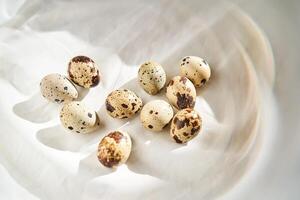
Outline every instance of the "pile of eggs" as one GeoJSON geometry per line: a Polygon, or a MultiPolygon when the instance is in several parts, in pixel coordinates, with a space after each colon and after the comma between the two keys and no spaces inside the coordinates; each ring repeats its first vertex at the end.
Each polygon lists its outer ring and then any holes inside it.
{"type": "Polygon", "coordinates": [[[98,128],[100,124],[100,119],[96,112],[85,105],[81,102],[75,101],[78,97],[78,91],[76,87],[77,86],[85,88],[90,88],[94,87],[99,84],[100,78],[99,71],[98,67],[93,60],[88,57],[84,56],[77,56],[70,60],[68,67],[68,77],[57,73],[50,74],[46,76],[41,80],[40,85],[40,89],[43,97],[47,99],[52,102],[59,103],[63,103],[63,106],[60,112],[60,119],[63,126],[67,129],[73,132],[80,133],[88,133],[92,132],[98,128]]]}
{"type": "MultiPolygon", "coordinates": [[[[209,80],[211,73],[210,67],[204,59],[194,56],[187,56],[180,60],[180,74],[173,77],[166,85],[166,74],[163,67],[159,64],[151,61],[143,63],[138,70],[138,81],[143,90],[150,95],[156,95],[166,86],[166,97],[169,101],[159,100],[153,100],[143,105],[142,99],[129,89],[119,89],[111,92],[106,98],[105,105],[108,114],[113,118],[122,119],[131,118],[140,112],[140,120],[143,127],[147,130],[157,132],[164,130],[166,127],[170,127],[170,136],[175,142],[180,144],[188,142],[197,136],[201,129],[202,125],[202,120],[198,112],[194,109],[196,101],[196,91],[195,87],[202,87],[209,80]]],[[[96,111],[92,110],[81,102],[76,100],[79,96],[77,87],[88,88],[92,88],[98,85],[100,81],[100,75],[99,68],[95,62],[90,58],[85,56],[76,56],[69,61],[68,68],[68,76],[55,73],[47,75],[41,80],[40,85],[42,96],[52,102],[58,103],[63,105],[60,112],[60,120],[63,127],[72,132],[85,134],[96,131],[100,126],[100,119],[96,111]]],[[[132,146],[130,134],[124,131],[114,130],[103,137],[98,146],[98,151],[97,156],[100,163],[105,166],[111,168],[125,163],[129,157],[132,146]]]]}

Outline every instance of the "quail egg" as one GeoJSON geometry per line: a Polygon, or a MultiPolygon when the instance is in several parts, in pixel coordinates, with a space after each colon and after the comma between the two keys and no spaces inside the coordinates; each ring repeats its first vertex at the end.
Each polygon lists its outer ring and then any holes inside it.
{"type": "Polygon", "coordinates": [[[141,109],[143,104],[141,98],[137,96],[134,92],[127,89],[119,89],[121,90],[116,90],[112,92],[107,96],[106,101],[106,109],[109,115],[115,118],[123,119],[132,117],[135,114],[141,109]]]}
{"type": "Polygon", "coordinates": [[[165,128],[171,120],[173,116],[173,110],[171,105],[165,101],[163,100],[154,100],[149,102],[142,108],[142,109],[140,117],[142,124],[146,129],[154,131],[159,131],[163,130],[164,126],[165,128]]]}
{"type": "Polygon", "coordinates": [[[73,58],[72,58],[68,66],[68,73],[71,80],[76,84],[82,87],[86,88],[90,88],[96,86],[100,81],[100,80],[99,70],[96,64],[91,58],[84,56],[77,56],[73,58]]]}
{"type": "Polygon", "coordinates": [[[196,87],[199,87],[203,85],[209,80],[211,73],[210,67],[209,66],[207,62],[203,59],[199,57],[193,56],[186,56],[188,57],[184,57],[181,61],[180,68],[180,74],[181,76],[185,76],[191,80],[196,87]]]}
{"type": "Polygon", "coordinates": [[[49,100],[50,101],[59,103],[72,101],[78,97],[78,93],[75,87],[65,76],[59,74],[53,73],[55,74],[50,74],[46,76],[41,80],[40,85],[40,89],[43,97],[49,100]]]}
{"type": "Polygon", "coordinates": [[[138,73],[138,76],[139,82],[142,88],[148,93],[152,95],[154,95],[158,93],[164,86],[166,81],[166,74],[162,66],[156,62],[150,61],[151,62],[146,62],[140,66],[138,73]]]}
{"type": "Polygon", "coordinates": [[[201,128],[202,124],[202,120],[198,113],[195,110],[188,108],[178,111],[174,117],[171,123],[170,136],[174,139],[176,143],[185,143],[197,136],[201,128]]]}
{"type": "Polygon", "coordinates": [[[130,154],[132,145],[131,139],[128,133],[121,131],[115,131],[111,132],[102,139],[98,146],[98,151],[97,156],[100,163],[106,167],[112,168],[122,164],[126,162],[130,154]]]}
{"type": "Polygon", "coordinates": [[[194,86],[192,82],[187,78],[183,76],[174,76],[169,82],[166,89],[166,95],[170,103],[178,109],[191,108],[195,106],[196,95],[196,91],[194,86]]]}
{"type": "Polygon", "coordinates": [[[95,111],[85,106],[82,102],[74,101],[69,103],[68,103],[63,106],[60,112],[60,119],[63,126],[67,129],[73,132],[80,133],[89,133],[95,131],[100,125],[100,121],[99,117],[95,111]]]}

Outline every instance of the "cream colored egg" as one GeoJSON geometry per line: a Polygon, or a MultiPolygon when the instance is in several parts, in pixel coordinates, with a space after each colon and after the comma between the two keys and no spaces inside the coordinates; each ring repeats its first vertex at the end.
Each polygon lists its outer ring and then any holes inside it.
{"type": "Polygon", "coordinates": [[[111,168],[116,167],[126,162],[130,155],[132,144],[129,134],[123,131],[115,131],[111,132],[102,139],[98,146],[98,151],[97,156],[100,163],[106,167],[107,167],[111,168]]]}
{"type": "Polygon", "coordinates": [[[185,143],[191,140],[198,135],[202,125],[202,120],[198,113],[195,110],[188,108],[178,111],[174,117],[171,123],[170,136],[174,139],[176,143],[185,143]]]}
{"type": "Polygon", "coordinates": [[[100,78],[98,66],[96,64],[92,59],[86,56],[77,56],[73,58],[72,58],[68,66],[68,73],[71,80],[76,84],[82,87],[87,88],[95,87],[100,82],[100,78]]]}
{"type": "Polygon", "coordinates": [[[40,85],[40,90],[42,94],[42,96],[50,101],[58,103],[68,102],[72,101],[78,97],[78,93],[75,87],[69,79],[62,75],[54,73],[55,74],[50,74],[46,76],[41,80],[40,85]]]}
{"type": "Polygon", "coordinates": [[[155,62],[151,61],[147,62],[146,62],[140,66],[138,73],[138,77],[140,85],[146,92],[152,95],[154,95],[158,93],[164,86],[166,82],[166,74],[162,66],[159,64],[155,62]]]}
{"type": "Polygon", "coordinates": [[[171,120],[173,116],[173,110],[171,105],[165,101],[161,100],[155,100],[148,102],[142,109],[140,117],[143,126],[147,129],[153,131],[159,131],[163,130],[164,126],[165,128],[171,120]]]}
{"type": "Polygon", "coordinates": [[[185,76],[192,81],[195,86],[198,87],[202,86],[203,85],[209,80],[211,75],[211,71],[209,66],[207,62],[203,59],[199,57],[193,56],[187,56],[182,59],[180,65],[180,74],[181,76],[185,76]]]}
{"type": "Polygon", "coordinates": [[[78,133],[89,133],[95,131],[100,125],[100,121],[99,117],[95,111],[91,109],[86,106],[81,102],[75,101],[68,103],[63,106],[60,112],[60,116],[61,124],[67,129],[73,132],[78,133]]]}
{"type": "Polygon", "coordinates": [[[196,96],[196,91],[194,86],[192,82],[187,78],[183,76],[174,76],[169,82],[167,86],[166,93],[166,95],[170,103],[175,107],[180,110],[181,109],[188,108],[192,108],[195,106],[196,96]]]}
{"type": "Polygon", "coordinates": [[[142,107],[143,103],[141,98],[137,96],[134,92],[127,89],[120,89],[112,92],[107,96],[106,101],[106,109],[109,115],[115,118],[123,119],[126,118],[130,118],[136,114],[138,112],[139,112],[142,107]]]}

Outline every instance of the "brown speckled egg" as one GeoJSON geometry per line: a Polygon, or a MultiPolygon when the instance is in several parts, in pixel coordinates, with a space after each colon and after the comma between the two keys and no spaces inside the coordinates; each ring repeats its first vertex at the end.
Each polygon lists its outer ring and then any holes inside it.
{"type": "Polygon", "coordinates": [[[84,56],[77,56],[73,58],[72,58],[68,66],[68,73],[71,80],[76,84],[82,87],[86,88],[90,88],[96,86],[100,81],[100,80],[99,70],[96,64],[91,58],[84,56]]]}
{"type": "Polygon", "coordinates": [[[127,89],[120,89],[112,92],[107,96],[106,101],[106,109],[109,115],[115,118],[123,119],[132,117],[135,114],[142,108],[143,102],[142,104],[142,99],[139,97],[133,92],[127,89]]]}
{"type": "Polygon", "coordinates": [[[63,106],[60,112],[60,119],[63,126],[67,129],[73,132],[78,133],[89,133],[95,131],[100,125],[100,121],[99,117],[95,111],[85,106],[82,102],[74,101],[69,103],[68,103],[63,106]]]}
{"type": "Polygon", "coordinates": [[[140,117],[143,126],[147,129],[153,131],[159,131],[163,130],[164,127],[166,127],[173,117],[173,110],[171,105],[165,101],[163,100],[155,100],[148,102],[142,109],[140,117]]]}
{"type": "Polygon", "coordinates": [[[201,128],[202,124],[202,120],[198,113],[195,110],[188,108],[178,111],[174,117],[171,123],[170,136],[174,139],[176,143],[185,143],[197,136],[201,128]]]}
{"type": "Polygon", "coordinates": [[[55,74],[50,74],[46,76],[41,80],[40,85],[40,89],[42,94],[44,98],[48,99],[50,101],[58,103],[68,102],[72,101],[78,97],[78,93],[75,87],[69,79],[62,75],[54,73],[55,74]]]}
{"type": "Polygon", "coordinates": [[[170,103],[178,109],[191,108],[195,107],[196,95],[196,91],[194,86],[192,82],[187,78],[183,76],[174,76],[169,82],[166,89],[166,95],[170,103]]]}
{"type": "Polygon", "coordinates": [[[211,73],[210,67],[209,66],[207,62],[203,59],[199,57],[193,56],[186,56],[188,57],[184,57],[181,61],[180,68],[180,74],[181,76],[185,76],[191,80],[196,87],[199,87],[203,85],[209,80],[211,73]]]}
{"type": "Polygon", "coordinates": [[[154,95],[158,93],[164,86],[166,81],[166,74],[162,66],[159,64],[155,62],[151,61],[147,62],[146,62],[140,66],[138,73],[138,76],[139,82],[142,88],[149,94],[154,95]]]}
{"type": "Polygon", "coordinates": [[[128,133],[121,131],[113,131],[104,137],[101,141],[98,146],[98,151],[97,156],[100,163],[109,168],[116,167],[126,162],[130,154],[132,144],[131,139],[128,133]]]}

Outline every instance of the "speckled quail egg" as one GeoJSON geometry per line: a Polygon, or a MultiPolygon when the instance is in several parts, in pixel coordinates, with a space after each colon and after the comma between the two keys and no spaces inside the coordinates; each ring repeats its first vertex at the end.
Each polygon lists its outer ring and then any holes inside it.
{"type": "Polygon", "coordinates": [[[140,117],[143,126],[147,129],[154,131],[159,131],[163,130],[164,127],[166,127],[173,117],[173,110],[171,105],[165,101],[163,100],[155,100],[148,102],[142,109],[140,117]]]}
{"type": "Polygon", "coordinates": [[[102,139],[98,146],[98,151],[97,156],[100,163],[109,168],[116,167],[126,162],[130,154],[132,145],[131,139],[128,133],[127,133],[123,131],[115,131],[111,132],[102,139]]]}
{"type": "Polygon", "coordinates": [[[137,96],[134,92],[127,89],[120,89],[112,92],[107,96],[106,101],[106,109],[109,115],[115,118],[123,119],[132,117],[135,114],[141,109],[143,104],[141,98],[137,96]]]}
{"type": "Polygon", "coordinates": [[[48,99],[50,101],[59,103],[72,101],[78,97],[78,93],[75,87],[70,80],[69,80],[64,76],[59,74],[53,73],[55,74],[50,74],[46,76],[41,80],[40,85],[40,89],[42,94],[44,98],[48,99]]]}
{"type": "Polygon", "coordinates": [[[172,121],[171,124],[170,134],[173,139],[178,143],[185,143],[197,136],[201,128],[202,124],[202,120],[198,113],[194,110],[189,108],[185,109],[184,109],[177,112],[172,121]]]}
{"type": "Polygon", "coordinates": [[[60,112],[60,119],[63,126],[67,129],[73,132],[80,133],[89,133],[95,131],[100,125],[100,121],[99,117],[95,111],[85,106],[82,102],[74,101],[69,103],[68,103],[63,106],[60,112]]]}
{"type": "Polygon", "coordinates": [[[203,59],[199,57],[193,56],[186,56],[188,57],[184,57],[181,61],[180,68],[180,74],[181,76],[185,76],[191,80],[196,87],[199,87],[203,85],[209,80],[211,73],[210,67],[209,66],[207,62],[203,59]]]}
{"type": "Polygon", "coordinates": [[[138,76],[139,82],[142,88],[148,93],[152,95],[154,95],[158,93],[164,86],[166,81],[166,74],[162,66],[159,64],[155,62],[151,61],[147,62],[146,62],[140,66],[138,73],[138,76]]]}
{"type": "Polygon", "coordinates": [[[84,56],[77,56],[73,58],[72,58],[68,66],[68,73],[71,80],[76,84],[82,87],[86,88],[90,88],[96,86],[100,82],[100,78],[98,66],[96,64],[91,58],[84,56]]]}
{"type": "Polygon", "coordinates": [[[194,86],[192,82],[187,78],[183,76],[174,76],[169,82],[167,86],[166,93],[166,95],[170,103],[178,109],[191,108],[195,106],[196,95],[196,91],[194,86]]]}

